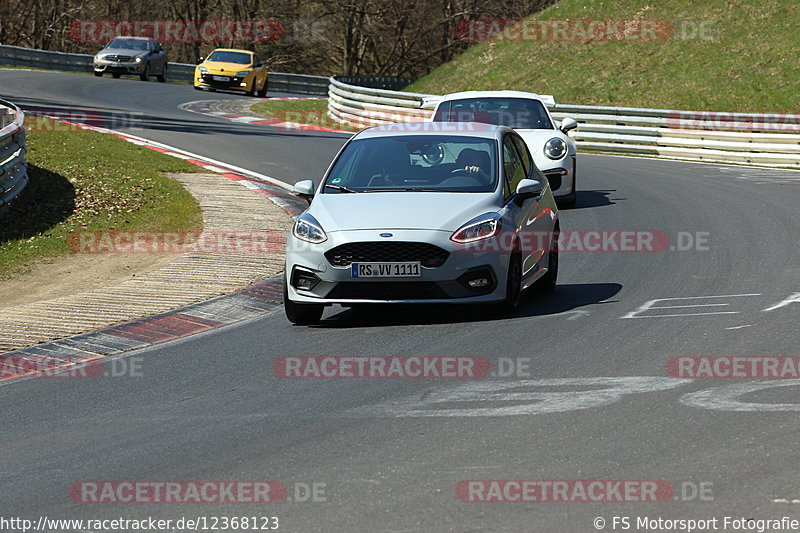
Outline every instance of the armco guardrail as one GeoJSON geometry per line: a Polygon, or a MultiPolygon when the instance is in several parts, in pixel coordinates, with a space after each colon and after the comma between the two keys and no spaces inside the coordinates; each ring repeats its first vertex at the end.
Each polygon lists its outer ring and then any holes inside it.
{"type": "MultiPolygon", "coordinates": [[[[557,104],[551,107],[551,114],[557,119],[570,117],[578,121],[579,128],[570,132],[579,148],[586,151],[616,154],[639,155],[714,162],[728,162],[786,167],[800,167],[800,115],[784,114],[721,113],[654,109],[557,104]]],[[[328,113],[332,120],[358,127],[365,127],[393,122],[429,120],[438,95],[434,95],[383,90],[348,84],[330,77],[328,113]]]]}
{"type": "MultiPolygon", "coordinates": [[[[4,45],[0,45],[0,65],[77,72],[92,72],[92,55],[86,54],[64,53],[4,45]]],[[[275,72],[269,72],[269,89],[319,96],[325,96],[328,91],[328,78],[323,76],[316,76],[275,72]]],[[[196,65],[169,62],[167,72],[167,81],[191,83],[196,65]]]]}
{"type": "Polygon", "coordinates": [[[0,99],[0,141],[0,210],[4,209],[28,184],[27,163],[24,157],[26,152],[25,143],[25,132],[23,126],[24,116],[21,110],[13,104],[0,99]]]}

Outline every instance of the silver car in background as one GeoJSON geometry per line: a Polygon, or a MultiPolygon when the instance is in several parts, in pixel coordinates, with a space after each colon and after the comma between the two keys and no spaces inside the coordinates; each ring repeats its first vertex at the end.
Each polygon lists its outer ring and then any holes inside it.
{"type": "Polygon", "coordinates": [[[495,304],[500,311],[510,313],[517,307],[522,290],[536,283],[546,290],[555,288],[558,268],[557,238],[559,229],[558,211],[547,181],[538,169],[521,136],[508,127],[474,123],[442,123],[422,122],[373,127],[355,134],[343,147],[316,188],[310,180],[295,183],[294,192],[311,200],[309,208],[297,218],[287,242],[284,301],[287,318],[295,324],[313,324],[320,320],[324,306],[381,303],[470,303],[495,304]]]}
{"type": "Polygon", "coordinates": [[[156,76],[159,82],[166,82],[168,59],[160,44],[154,39],[146,37],[116,36],[110,43],[94,56],[93,67],[95,76],[101,77],[105,73],[110,73],[114,78],[118,78],[122,75],[137,75],[143,81],[147,81],[149,77],[156,76]]]}

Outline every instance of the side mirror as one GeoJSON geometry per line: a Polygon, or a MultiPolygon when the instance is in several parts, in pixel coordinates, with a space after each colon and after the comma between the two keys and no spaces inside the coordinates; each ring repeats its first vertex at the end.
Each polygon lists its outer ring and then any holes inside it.
{"type": "Polygon", "coordinates": [[[200,56],[197,61],[198,64],[203,63],[205,60],[205,56],[200,56]]]}
{"type": "Polygon", "coordinates": [[[314,182],[311,180],[304,180],[298,182],[294,184],[292,192],[295,195],[305,199],[310,203],[314,195],[314,182]]]}
{"type": "Polygon", "coordinates": [[[521,201],[541,195],[545,189],[546,185],[543,182],[536,179],[522,179],[519,183],[516,189],[516,198],[521,201]]]}
{"type": "Polygon", "coordinates": [[[570,118],[565,118],[561,121],[560,130],[565,133],[571,130],[577,128],[578,124],[574,119],[570,118]]]}
{"type": "Polygon", "coordinates": [[[262,66],[263,64],[259,62],[259,63],[254,64],[253,67],[254,68],[258,68],[262,66]]]}

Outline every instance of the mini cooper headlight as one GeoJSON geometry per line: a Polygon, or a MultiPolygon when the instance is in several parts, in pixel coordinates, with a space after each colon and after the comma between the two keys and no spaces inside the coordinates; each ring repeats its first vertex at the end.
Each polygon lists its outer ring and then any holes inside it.
{"type": "Polygon", "coordinates": [[[236,76],[239,77],[244,77],[250,74],[252,72],[248,70],[243,70],[245,71],[240,71],[236,73],[236,76]]]}
{"type": "Polygon", "coordinates": [[[489,213],[475,218],[468,222],[452,234],[451,240],[461,244],[465,244],[485,239],[493,236],[498,233],[500,226],[500,216],[496,213],[489,213]]]}
{"type": "Polygon", "coordinates": [[[560,138],[552,138],[546,142],[544,146],[544,152],[547,157],[551,159],[556,160],[561,159],[567,152],[567,144],[560,138]]]}
{"type": "Polygon", "coordinates": [[[327,240],[327,236],[321,226],[311,215],[303,214],[298,217],[293,227],[292,231],[294,236],[299,239],[310,243],[317,244],[321,243],[327,240]]]}

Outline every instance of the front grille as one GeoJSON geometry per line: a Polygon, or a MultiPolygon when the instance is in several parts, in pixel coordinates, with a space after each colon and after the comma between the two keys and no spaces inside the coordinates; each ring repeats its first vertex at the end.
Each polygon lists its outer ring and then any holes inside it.
{"type": "Polygon", "coordinates": [[[324,298],[329,299],[362,299],[385,300],[410,300],[433,299],[442,299],[450,297],[434,282],[339,282],[330,293],[324,298]]]}
{"type": "Polygon", "coordinates": [[[104,58],[105,60],[119,62],[130,62],[131,60],[131,56],[125,55],[106,55],[104,58]]]}
{"type": "Polygon", "coordinates": [[[336,267],[346,267],[355,262],[408,262],[419,261],[424,267],[433,268],[443,265],[449,256],[449,252],[432,244],[417,242],[354,242],[338,246],[326,252],[325,255],[330,264],[336,267]]]}

